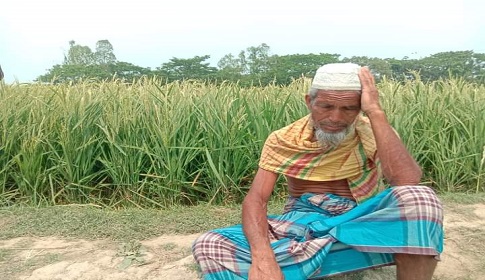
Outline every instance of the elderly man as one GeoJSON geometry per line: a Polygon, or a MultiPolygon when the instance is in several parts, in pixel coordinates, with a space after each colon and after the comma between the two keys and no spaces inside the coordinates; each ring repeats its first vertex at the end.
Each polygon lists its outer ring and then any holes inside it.
{"type": "Polygon", "coordinates": [[[378,93],[373,76],[368,68],[349,63],[326,64],[318,69],[305,100],[310,113],[301,119],[270,134],[264,145],[257,172],[250,189],[243,202],[242,224],[211,231],[200,236],[193,244],[193,254],[201,269],[205,279],[247,279],[254,280],[287,279],[310,279],[387,265],[396,264],[398,279],[431,279],[438,260],[443,248],[442,207],[434,192],[429,188],[419,185],[422,171],[389,123],[380,105],[378,93]],[[285,175],[288,185],[289,198],[282,215],[267,217],[267,205],[279,174],[285,175]],[[383,176],[391,187],[385,188],[379,179],[383,176]]]}

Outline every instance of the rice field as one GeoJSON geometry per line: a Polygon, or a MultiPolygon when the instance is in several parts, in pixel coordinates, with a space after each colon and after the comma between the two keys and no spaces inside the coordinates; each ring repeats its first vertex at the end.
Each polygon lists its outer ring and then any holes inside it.
{"type": "MultiPolygon", "coordinates": [[[[126,84],[116,81],[97,83],[88,82],[68,85],[20,84],[7,85],[0,82],[0,206],[22,204],[39,206],[61,204],[93,204],[109,207],[165,207],[203,203],[216,204],[240,202],[248,189],[257,166],[260,152],[265,139],[271,131],[290,123],[308,113],[303,97],[309,86],[309,80],[298,80],[288,86],[242,87],[236,84],[213,85],[195,81],[176,82],[163,85],[159,81],[146,79],[133,84],[126,84]]],[[[457,79],[424,83],[418,79],[401,83],[385,80],[379,84],[383,106],[392,124],[424,170],[423,182],[440,192],[483,192],[485,187],[485,87],[457,79]]],[[[283,179],[275,192],[279,197],[285,194],[283,179]]]]}

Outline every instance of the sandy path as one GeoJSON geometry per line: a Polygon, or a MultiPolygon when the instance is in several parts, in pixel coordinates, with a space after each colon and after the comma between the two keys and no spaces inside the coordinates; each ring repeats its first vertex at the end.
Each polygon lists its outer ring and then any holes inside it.
{"type": "MultiPolygon", "coordinates": [[[[127,267],[123,268],[124,261],[132,260],[137,250],[130,248],[123,248],[115,242],[102,240],[94,241],[61,239],[54,237],[35,238],[31,237],[24,237],[0,241],[0,273],[5,280],[10,279],[34,280],[47,279],[81,279],[86,280],[159,279],[184,280],[198,279],[190,248],[191,243],[199,234],[185,235],[163,236],[140,242],[142,247],[138,252],[143,253],[140,263],[133,262],[127,267]]],[[[445,249],[435,274],[435,279],[485,279],[485,204],[467,205],[450,204],[445,206],[445,249]]]]}

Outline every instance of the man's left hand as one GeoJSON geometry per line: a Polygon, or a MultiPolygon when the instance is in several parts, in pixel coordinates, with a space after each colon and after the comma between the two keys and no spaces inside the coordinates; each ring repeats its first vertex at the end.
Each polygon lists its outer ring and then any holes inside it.
{"type": "Polygon", "coordinates": [[[368,67],[362,67],[359,72],[359,77],[361,84],[362,88],[361,103],[361,110],[367,115],[373,112],[378,111],[382,111],[379,101],[379,94],[375,82],[374,77],[370,71],[368,67]]]}

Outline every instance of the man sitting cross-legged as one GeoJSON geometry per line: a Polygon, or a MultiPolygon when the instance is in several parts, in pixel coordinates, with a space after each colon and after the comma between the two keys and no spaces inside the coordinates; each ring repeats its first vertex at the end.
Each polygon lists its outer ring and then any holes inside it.
{"type": "Polygon", "coordinates": [[[270,134],[264,145],[257,172],[243,204],[241,225],[213,230],[203,234],[193,242],[193,255],[200,266],[205,279],[245,279],[256,280],[289,279],[294,280],[315,278],[385,265],[396,264],[398,279],[431,279],[443,247],[442,206],[434,192],[428,187],[420,186],[421,170],[389,123],[380,105],[378,93],[373,76],[368,68],[349,63],[326,64],[318,69],[305,100],[310,113],[299,120],[270,134]],[[280,173],[287,178],[289,198],[282,215],[267,217],[267,204],[280,173]],[[382,175],[391,187],[386,188],[379,182],[382,175]]]}

